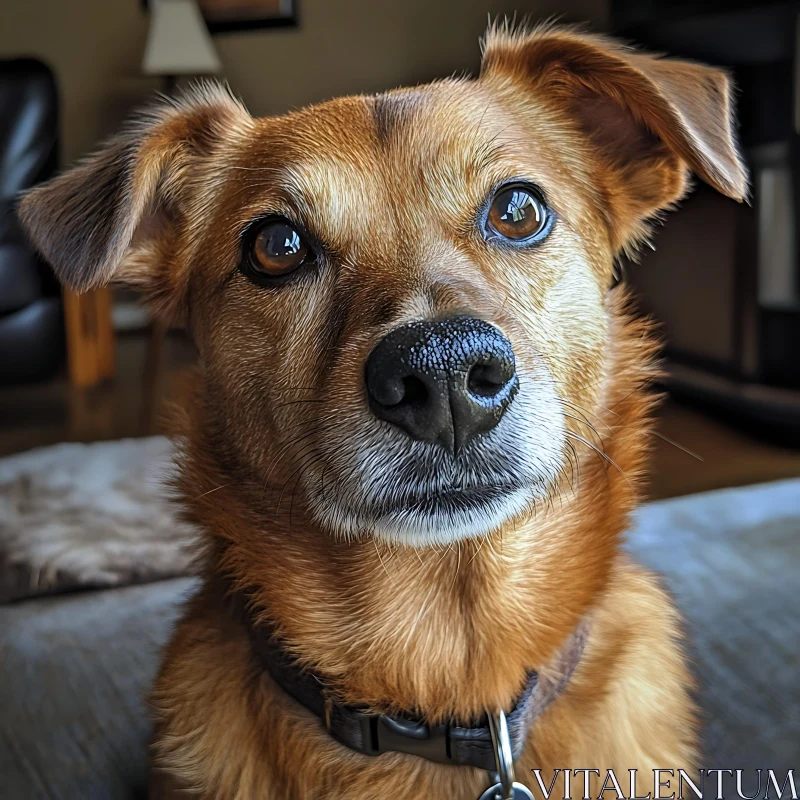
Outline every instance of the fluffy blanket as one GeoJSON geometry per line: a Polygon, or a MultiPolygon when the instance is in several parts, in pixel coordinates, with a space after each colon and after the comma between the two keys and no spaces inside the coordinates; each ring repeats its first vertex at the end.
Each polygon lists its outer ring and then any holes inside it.
{"type": "Polygon", "coordinates": [[[69,443],[38,449],[0,460],[0,603],[33,595],[86,587],[110,587],[180,575],[190,571],[193,533],[188,526],[177,521],[164,484],[171,468],[171,445],[163,436],[86,444],[69,443]]]}

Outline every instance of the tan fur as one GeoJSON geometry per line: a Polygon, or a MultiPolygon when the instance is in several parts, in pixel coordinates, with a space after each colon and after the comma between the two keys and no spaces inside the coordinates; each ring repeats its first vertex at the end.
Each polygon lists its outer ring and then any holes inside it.
{"type": "Polygon", "coordinates": [[[683,196],[690,169],[732,197],[743,197],[746,179],[732,137],[727,78],[710,68],[656,59],[598,39],[555,28],[526,34],[491,33],[480,79],[443,82],[372,98],[343,98],[280,118],[254,120],[222,93],[189,96],[80,168],[28,196],[21,212],[37,241],[66,279],[86,287],[120,274],[144,286],[164,312],[186,315],[202,361],[175,430],[183,449],[178,490],[186,517],[207,533],[206,578],[167,650],[153,696],[156,718],[154,796],[278,800],[289,798],[477,797],[487,784],[481,771],[438,766],[410,756],[363,757],[341,747],[255,665],[241,622],[229,611],[215,576],[222,575],[251,595],[255,614],[273,625],[301,664],[323,678],[343,701],[389,712],[418,712],[431,722],[478,717],[486,708],[511,707],[529,669],[544,671],[581,619],[591,623],[587,649],[565,692],[536,723],[516,770],[535,789],[529,769],[585,768],[612,769],[693,768],[696,764],[695,718],[677,614],[655,579],[620,553],[620,541],[639,496],[647,458],[654,348],[648,326],[631,315],[623,287],[608,291],[615,255],[646,233],[645,221],[683,196]],[[312,502],[316,492],[345,490],[351,460],[373,445],[362,385],[365,358],[382,335],[407,320],[467,312],[491,321],[510,338],[526,385],[551,382],[556,400],[546,410],[563,418],[567,443],[548,495],[490,535],[437,548],[395,547],[368,535],[344,539],[319,526],[312,502]],[[254,286],[238,270],[239,236],[249,221],[268,211],[299,216],[332,256],[320,273],[276,290],[254,286]],[[475,232],[475,213],[498,180],[527,176],[542,187],[559,218],[548,239],[527,251],[490,248],[475,232]],[[63,217],[48,225],[47,211],[77,196],[84,198],[71,227],[63,217]],[[702,114],[686,88],[704,86],[702,114]]]}

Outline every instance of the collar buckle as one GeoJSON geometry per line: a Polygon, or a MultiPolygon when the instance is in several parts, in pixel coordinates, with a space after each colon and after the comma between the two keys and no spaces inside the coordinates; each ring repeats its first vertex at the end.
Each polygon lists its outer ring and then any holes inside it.
{"type": "Polygon", "coordinates": [[[365,712],[358,713],[364,749],[364,753],[375,756],[388,752],[399,752],[424,758],[437,763],[446,764],[452,763],[449,744],[449,726],[443,725],[431,726],[423,722],[410,720],[402,717],[391,717],[384,714],[376,714],[365,712]]]}

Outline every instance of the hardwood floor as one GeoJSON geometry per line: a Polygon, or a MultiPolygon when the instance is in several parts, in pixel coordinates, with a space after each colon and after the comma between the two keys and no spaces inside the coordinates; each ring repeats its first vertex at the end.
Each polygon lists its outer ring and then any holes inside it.
{"type": "MultiPolygon", "coordinates": [[[[148,338],[142,334],[127,334],[117,338],[117,375],[114,380],[91,390],[78,390],[71,387],[65,373],[44,384],[0,388],[0,456],[62,441],[89,441],[145,435],[159,431],[159,415],[147,413],[147,399],[142,388],[148,338]]],[[[657,438],[653,456],[650,495],[654,498],[662,498],[719,488],[800,476],[800,449],[783,448],[739,431],[701,411],[669,400],[661,410],[657,429],[663,438],[657,438]]],[[[166,338],[156,393],[156,404],[169,397],[180,374],[195,358],[192,344],[181,334],[173,334],[166,338]]]]}
{"type": "MultiPolygon", "coordinates": [[[[70,385],[65,372],[46,383],[0,388],[0,456],[48,444],[64,441],[94,441],[146,435],[159,432],[159,414],[147,414],[148,394],[143,388],[149,336],[137,333],[118,336],[116,342],[117,375],[114,379],[90,389],[77,389],[70,385]]],[[[183,370],[195,361],[194,346],[181,334],[168,335],[163,345],[162,367],[157,378],[155,401],[157,405],[170,395],[175,382],[183,370]]]]}
{"type": "Polygon", "coordinates": [[[716,419],[704,411],[669,400],[660,413],[657,430],[663,438],[656,439],[652,463],[650,497],[663,498],[727,487],[744,485],[800,476],[800,449],[785,448],[752,436],[716,419]]]}

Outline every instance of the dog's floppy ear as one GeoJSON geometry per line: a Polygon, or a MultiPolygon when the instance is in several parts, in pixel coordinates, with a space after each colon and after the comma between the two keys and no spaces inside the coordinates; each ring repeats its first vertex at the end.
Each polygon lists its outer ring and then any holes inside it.
{"type": "Polygon", "coordinates": [[[485,44],[481,78],[502,81],[503,86],[530,92],[540,105],[553,104],[568,113],[588,137],[596,159],[603,198],[611,207],[617,247],[643,231],[640,221],[679,199],[686,190],[689,170],[722,193],[741,202],[747,195],[747,174],[738,151],[735,136],[730,81],[724,72],[704,65],[642,53],[601,37],[545,26],[529,33],[513,33],[499,27],[489,31],[485,44]]]}
{"type": "Polygon", "coordinates": [[[181,227],[192,223],[192,205],[202,203],[203,183],[213,183],[213,170],[221,168],[209,156],[252,120],[244,109],[220,86],[204,83],[176,98],[165,100],[137,116],[126,128],[82,163],[25,194],[19,206],[19,215],[33,242],[65,285],[80,291],[114,281],[133,283],[166,303],[166,295],[182,278],[169,272],[181,227]]]}

